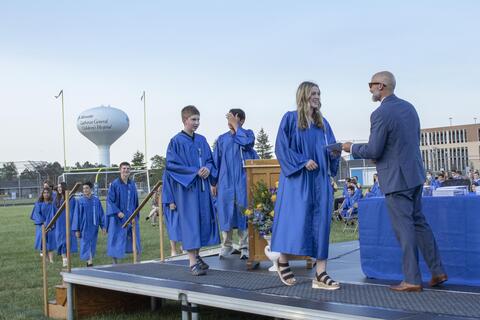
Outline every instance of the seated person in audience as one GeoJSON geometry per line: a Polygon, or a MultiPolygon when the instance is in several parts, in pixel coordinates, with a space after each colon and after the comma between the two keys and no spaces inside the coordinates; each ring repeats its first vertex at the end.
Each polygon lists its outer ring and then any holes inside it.
{"type": "Polygon", "coordinates": [[[334,211],[337,211],[342,205],[345,198],[348,193],[347,188],[351,180],[350,178],[346,178],[345,181],[343,188],[342,196],[335,198],[334,203],[334,211]]]}
{"type": "Polygon", "coordinates": [[[355,197],[356,195],[357,199],[359,199],[363,198],[362,186],[357,182],[358,183],[353,183],[353,185],[355,188],[355,197]]]}
{"type": "Polygon", "coordinates": [[[473,177],[472,181],[473,183],[477,183],[477,185],[480,184],[480,176],[478,171],[476,171],[473,173],[473,177]]]}
{"type": "Polygon", "coordinates": [[[460,171],[456,170],[453,170],[452,173],[452,179],[463,179],[463,178],[460,171]]]}
{"type": "Polygon", "coordinates": [[[474,182],[473,182],[471,186],[471,189],[473,193],[476,193],[478,189],[479,190],[480,190],[479,187],[480,183],[474,182]]]}
{"type": "Polygon", "coordinates": [[[430,182],[434,180],[432,173],[429,171],[427,171],[426,174],[426,178],[429,183],[430,186],[430,182]]]}
{"type": "Polygon", "coordinates": [[[433,181],[429,180],[428,177],[425,180],[423,187],[422,196],[432,196],[433,185],[433,181]]]}
{"type": "Polygon", "coordinates": [[[431,186],[432,190],[434,190],[440,187],[442,187],[443,183],[445,180],[445,174],[443,173],[439,173],[436,179],[432,181],[431,186]]]}
{"type": "Polygon", "coordinates": [[[382,191],[380,189],[378,181],[378,175],[376,172],[373,176],[374,180],[374,183],[370,189],[369,187],[369,189],[365,195],[366,198],[377,197],[382,197],[383,195],[382,191]]]}
{"type": "Polygon", "coordinates": [[[359,198],[358,197],[355,193],[355,186],[351,185],[347,187],[348,193],[346,198],[342,205],[341,209],[341,218],[348,220],[354,215],[358,214],[358,202],[359,198]]]}

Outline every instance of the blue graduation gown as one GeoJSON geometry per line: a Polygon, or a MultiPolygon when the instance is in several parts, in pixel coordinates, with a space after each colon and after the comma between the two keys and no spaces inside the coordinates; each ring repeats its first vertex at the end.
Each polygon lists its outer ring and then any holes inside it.
{"type": "Polygon", "coordinates": [[[229,131],[219,136],[216,143],[213,153],[213,157],[217,175],[213,177],[213,183],[217,185],[217,194],[216,205],[219,225],[221,231],[229,231],[235,228],[243,230],[247,229],[247,220],[243,212],[247,205],[246,171],[243,167],[245,160],[259,158],[253,147],[255,142],[255,137],[252,130],[248,130],[238,127],[237,131],[234,135],[229,131]]]}
{"type": "Polygon", "coordinates": [[[162,180],[163,182],[162,194],[162,198],[163,214],[165,219],[165,223],[167,230],[170,241],[171,240],[179,242],[181,241],[181,231],[180,227],[179,216],[176,209],[175,211],[170,210],[169,204],[174,203],[176,204],[174,196],[172,191],[173,181],[170,177],[168,173],[164,171],[162,180]]]}
{"type": "Polygon", "coordinates": [[[383,194],[380,189],[379,186],[378,182],[374,182],[374,183],[370,190],[366,195],[366,198],[378,197],[382,197],[383,195],[383,194]]]}
{"type": "MultiPolygon", "coordinates": [[[[57,254],[66,254],[67,250],[66,249],[66,214],[64,209],[61,214],[57,220],[55,224],[55,234],[57,246],[57,254]]],[[[73,217],[75,212],[76,201],[73,196],[70,200],[70,226],[72,230],[73,217]]],[[[78,249],[77,242],[74,232],[70,232],[70,236],[71,253],[75,253],[78,249]]],[[[55,213],[58,209],[60,205],[61,206],[64,200],[63,199],[57,207],[57,201],[52,201],[55,205],[55,213]]]]}
{"type": "MultiPolygon", "coordinates": [[[[36,226],[35,241],[34,246],[35,250],[42,251],[42,224],[48,225],[52,219],[55,213],[55,205],[51,202],[41,202],[37,201],[31,214],[31,218],[36,226]]],[[[57,248],[55,236],[55,230],[51,230],[51,231],[47,233],[46,240],[47,251],[52,251],[57,248]]]]}
{"type": "Polygon", "coordinates": [[[285,114],[281,122],[276,139],[275,152],[281,166],[281,171],[276,201],[274,222],[272,232],[272,251],[298,255],[303,255],[322,260],[328,258],[328,250],[331,216],[333,204],[333,191],[329,177],[336,175],[339,161],[339,157],[327,152],[325,146],[336,142],[334,135],[328,122],[324,119],[324,130],[313,125],[305,130],[297,129],[297,111],[292,111],[285,114]],[[318,164],[319,168],[313,171],[309,171],[304,167],[310,158],[318,164]]]}
{"type": "Polygon", "coordinates": [[[104,229],[104,221],[105,217],[103,208],[100,201],[96,196],[92,195],[90,198],[84,196],[79,199],[75,210],[74,221],[72,227],[72,231],[78,231],[81,233],[80,244],[80,259],[87,260],[95,256],[98,236],[98,228],[104,229]]]}
{"type": "Polygon", "coordinates": [[[203,179],[199,177],[197,173],[201,167],[207,167],[210,171],[211,175],[215,175],[215,169],[209,144],[203,136],[195,133],[192,138],[188,134],[181,132],[172,138],[168,147],[166,159],[166,171],[173,180],[172,187],[172,193],[175,200],[180,225],[182,246],[186,250],[192,250],[201,248],[203,246],[211,246],[219,243],[219,234],[216,222],[214,208],[210,191],[210,184],[209,179],[203,179]]]}
{"type": "MultiPolygon", "coordinates": [[[[343,217],[347,217],[348,216],[348,212],[347,211],[351,208],[353,208],[354,204],[359,200],[358,196],[354,195],[353,196],[347,195],[347,196],[345,199],[344,204],[342,208],[342,215],[343,217]]],[[[358,210],[357,208],[354,208],[353,211],[354,214],[356,214],[358,210]]]]}
{"type": "Polygon", "coordinates": [[[358,188],[356,188],[355,191],[355,195],[358,200],[362,198],[363,198],[363,196],[362,189],[358,188]]]}
{"type": "MultiPolygon", "coordinates": [[[[114,258],[123,258],[126,253],[132,253],[132,231],[131,224],[126,228],[122,228],[123,223],[127,220],[139,205],[136,185],[134,181],[130,179],[126,185],[119,177],[111,183],[107,197],[107,204],[106,223],[108,235],[107,240],[107,255],[114,258]],[[121,220],[118,216],[118,212],[123,212],[125,215],[121,220]]],[[[136,216],[137,252],[141,252],[139,221],[139,215],[136,216]]]]}

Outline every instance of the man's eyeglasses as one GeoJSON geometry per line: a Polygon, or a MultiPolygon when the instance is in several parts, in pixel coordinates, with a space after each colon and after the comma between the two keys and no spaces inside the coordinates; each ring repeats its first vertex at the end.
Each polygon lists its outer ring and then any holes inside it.
{"type": "Polygon", "coordinates": [[[381,84],[385,87],[388,87],[384,84],[379,82],[370,82],[369,84],[368,82],[369,88],[372,88],[373,85],[377,85],[381,84]]]}

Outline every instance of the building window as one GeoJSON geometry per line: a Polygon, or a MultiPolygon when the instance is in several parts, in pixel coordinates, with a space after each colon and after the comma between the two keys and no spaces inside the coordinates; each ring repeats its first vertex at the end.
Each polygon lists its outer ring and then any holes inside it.
{"type": "Polygon", "coordinates": [[[452,141],[452,137],[451,130],[449,130],[448,133],[448,142],[451,143],[452,141]]]}
{"type": "Polygon", "coordinates": [[[467,132],[465,128],[463,131],[464,131],[464,142],[468,142],[467,136],[467,132]]]}

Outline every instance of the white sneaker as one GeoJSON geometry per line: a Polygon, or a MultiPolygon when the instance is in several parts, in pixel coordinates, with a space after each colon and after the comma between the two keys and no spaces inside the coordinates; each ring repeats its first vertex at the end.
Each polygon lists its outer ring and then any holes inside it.
{"type": "Polygon", "coordinates": [[[226,257],[232,254],[233,250],[233,248],[231,247],[222,247],[220,252],[219,257],[222,258],[226,257]]]}
{"type": "Polygon", "coordinates": [[[248,248],[242,248],[241,250],[240,259],[243,260],[247,260],[249,257],[249,252],[248,248]]]}

